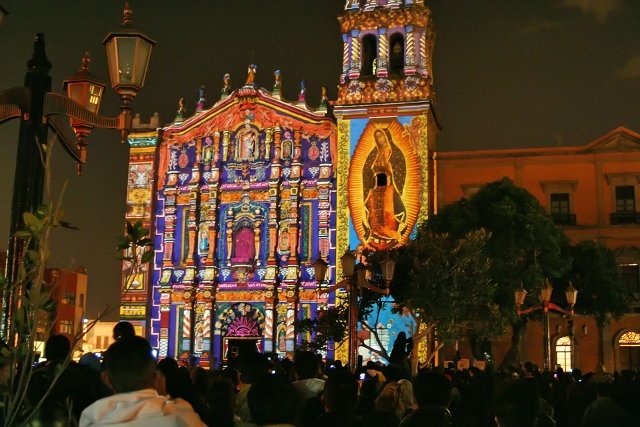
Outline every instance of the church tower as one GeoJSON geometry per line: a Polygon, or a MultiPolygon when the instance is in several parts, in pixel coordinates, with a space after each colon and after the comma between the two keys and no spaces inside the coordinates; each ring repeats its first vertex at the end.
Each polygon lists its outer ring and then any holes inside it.
{"type": "Polygon", "coordinates": [[[341,254],[350,247],[362,246],[374,250],[385,250],[407,243],[417,224],[433,212],[435,204],[434,181],[435,173],[434,154],[438,129],[433,102],[432,54],[434,38],[430,11],[424,4],[424,0],[347,0],[344,12],[339,18],[343,42],[342,72],[334,109],[338,125],[337,204],[336,253],[341,254]]]}

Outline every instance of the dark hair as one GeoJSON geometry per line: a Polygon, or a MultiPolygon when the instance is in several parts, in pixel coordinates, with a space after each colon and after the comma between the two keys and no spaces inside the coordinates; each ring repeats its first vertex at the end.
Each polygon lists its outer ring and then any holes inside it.
{"type": "Polygon", "coordinates": [[[296,353],[293,364],[294,370],[300,380],[301,379],[313,378],[317,375],[319,366],[318,365],[316,356],[312,352],[306,351],[303,351],[296,353]]]}
{"type": "Polygon", "coordinates": [[[451,385],[448,379],[442,374],[431,372],[420,372],[413,381],[413,390],[415,399],[419,407],[422,407],[430,405],[448,407],[451,399],[451,385]]]}
{"type": "Polygon", "coordinates": [[[536,384],[532,381],[524,379],[519,379],[507,385],[497,396],[494,403],[494,409],[496,417],[499,421],[500,425],[504,427],[532,427],[537,425],[540,402],[536,384]]]}
{"type": "Polygon", "coordinates": [[[348,372],[341,369],[327,377],[325,384],[323,398],[328,413],[344,415],[352,411],[356,404],[358,396],[358,384],[356,378],[348,372]]]}
{"type": "Polygon", "coordinates": [[[122,339],[136,336],[134,326],[130,322],[126,321],[120,321],[114,326],[113,331],[113,338],[117,341],[122,339]]]}
{"type": "Polygon", "coordinates": [[[108,348],[104,355],[104,362],[106,370],[111,386],[116,393],[130,392],[149,388],[156,368],[156,362],[152,354],[151,347],[147,340],[141,337],[134,336],[117,341],[108,348]]]}
{"type": "Polygon", "coordinates": [[[66,336],[62,335],[51,335],[47,340],[45,344],[45,357],[49,360],[64,360],[69,354],[71,350],[71,345],[69,340],[66,336]]]}
{"type": "Polygon", "coordinates": [[[247,395],[249,409],[254,422],[259,425],[278,424],[293,424],[295,419],[296,413],[297,403],[295,390],[289,381],[285,378],[279,375],[264,375],[253,383],[247,395]]]}

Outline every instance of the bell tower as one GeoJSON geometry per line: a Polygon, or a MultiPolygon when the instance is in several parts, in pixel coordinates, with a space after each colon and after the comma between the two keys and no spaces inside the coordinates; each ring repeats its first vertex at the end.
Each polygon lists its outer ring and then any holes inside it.
{"type": "Polygon", "coordinates": [[[407,243],[417,224],[433,212],[435,205],[435,151],[438,126],[434,110],[432,60],[434,37],[430,10],[424,5],[424,0],[346,0],[344,12],[339,18],[343,43],[342,71],[334,111],[338,124],[337,204],[336,249],[338,254],[359,245],[375,250],[385,250],[407,243]]]}

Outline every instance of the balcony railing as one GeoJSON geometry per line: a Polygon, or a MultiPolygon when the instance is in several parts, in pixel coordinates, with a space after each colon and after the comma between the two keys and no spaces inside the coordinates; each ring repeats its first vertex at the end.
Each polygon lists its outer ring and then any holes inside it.
{"type": "Polygon", "coordinates": [[[626,224],[640,224],[640,212],[616,212],[610,214],[610,221],[611,225],[626,224]]]}
{"type": "Polygon", "coordinates": [[[576,224],[576,216],[575,214],[567,213],[552,213],[551,216],[556,225],[575,226],[576,224]]]}

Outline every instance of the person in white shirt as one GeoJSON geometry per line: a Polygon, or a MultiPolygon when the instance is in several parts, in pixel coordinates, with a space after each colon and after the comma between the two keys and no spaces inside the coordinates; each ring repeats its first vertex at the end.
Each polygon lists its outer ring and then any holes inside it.
{"type": "Polygon", "coordinates": [[[98,400],[83,411],[80,418],[79,427],[97,426],[122,427],[182,427],[205,426],[198,415],[186,401],[179,399],[172,400],[165,395],[164,378],[156,370],[156,361],[152,354],[151,346],[144,338],[135,336],[125,338],[116,342],[109,347],[104,356],[105,369],[102,380],[114,391],[114,395],[98,400]]]}

